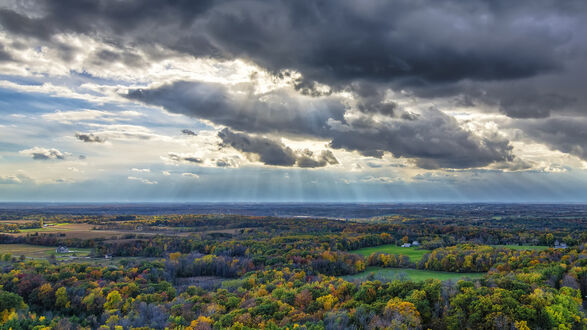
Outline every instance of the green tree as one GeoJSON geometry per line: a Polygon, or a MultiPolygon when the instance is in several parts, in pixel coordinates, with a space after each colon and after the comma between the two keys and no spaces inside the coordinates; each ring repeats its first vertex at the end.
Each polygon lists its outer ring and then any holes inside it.
{"type": "Polygon", "coordinates": [[[24,303],[23,299],[19,295],[1,290],[0,291],[0,311],[8,310],[13,309],[19,309],[26,308],[26,305],[24,303]]]}
{"type": "Polygon", "coordinates": [[[60,287],[60,288],[56,290],[55,295],[56,301],[56,305],[58,308],[65,309],[69,308],[70,304],[68,297],[67,292],[65,287],[60,287]]]}

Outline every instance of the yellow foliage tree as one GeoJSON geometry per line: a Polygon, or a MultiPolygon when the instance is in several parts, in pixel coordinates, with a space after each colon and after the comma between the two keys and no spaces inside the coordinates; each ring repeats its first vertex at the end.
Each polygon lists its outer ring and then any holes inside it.
{"type": "Polygon", "coordinates": [[[118,310],[122,304],[122,298],[120,294],[117,290],[112,290],[107,296],[106,301],[104,304],[104,309],[109,310],[118,310]]]}
{"type": "Polygon", "coordinates": [[[327,294],[329,295],[318,297],[315,301],[322,306],[323,306],[324,310],[328,311],[331,310],[334,305],[338,302],[338,298],[330,294],[327,294]]]}

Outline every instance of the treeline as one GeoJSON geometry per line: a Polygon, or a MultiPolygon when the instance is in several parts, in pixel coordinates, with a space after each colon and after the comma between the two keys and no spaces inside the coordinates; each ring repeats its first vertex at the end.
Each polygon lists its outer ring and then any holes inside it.
{"type": "Polygon", "coordinates": [[[22,236],[18,236],[5,234],[0,234],[0,244],[28,244],[46,246],[64,246],[82,248],[92,248],[99,245],[105,239],[97,238],[87,240],[78,238],[68,238],[56,233],[31,233],[22,236]]]}
{"type": "Polygon", "coordinates": [[[409,257],[405,255],[400,255],[388,254],[379,252],[375,252],[370,255],[367,260],[367,264],[370,266],[386,267],[395,268],[408,268],[415,267],[415,264],[411,262],[409,257]]]}

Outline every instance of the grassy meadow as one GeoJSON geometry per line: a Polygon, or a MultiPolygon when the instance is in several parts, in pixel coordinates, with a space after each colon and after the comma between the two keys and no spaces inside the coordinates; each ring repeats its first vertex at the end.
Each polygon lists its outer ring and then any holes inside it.
{"type": "Polygon", "coordinates": [[[431,251],[414,247],[402,247],[391,244],[388,245],[384,245],[372,247],[364,248],[352,251],[351,252],[367,257],[373,253],[378,252],[383,252],[381,253],[404,255],[408,256],[412,262],[416,262],[420,261],[425,254],[431,251]]]}

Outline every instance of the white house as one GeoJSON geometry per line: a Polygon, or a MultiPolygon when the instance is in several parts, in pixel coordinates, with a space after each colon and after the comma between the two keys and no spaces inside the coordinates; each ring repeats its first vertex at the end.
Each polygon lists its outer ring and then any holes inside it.
{"type": "Polygon", "coordinates": [[[63,246],[58,246],[60,247],[56,248],[56,253],[69,253],[70,251],[67,247],[63,246]]]}

